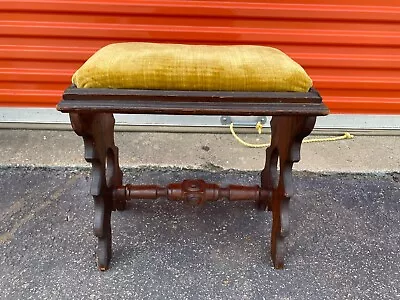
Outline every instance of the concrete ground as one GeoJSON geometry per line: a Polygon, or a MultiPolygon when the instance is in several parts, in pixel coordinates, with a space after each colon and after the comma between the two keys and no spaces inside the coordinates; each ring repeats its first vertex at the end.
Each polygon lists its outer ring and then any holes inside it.
{"type": "MultiPolygon", "coordinates": [[[[151,166],[176,167],[217,170],[221,169],[258,170],[263,168],[265,160],[265,150],[261,148],[248,148],[240,144],[229,134],[164,133],[144,132],[116,132],[116,144],[120,147],[121,159],[121,165],[125,167],[151,166]]],[[[301,153],[302,157],[300,162],[294,165],[295,170],[305,170],[313,172],[398,172],[400,168],[400,131],[399,135],[385,136],[369,136],[355,135],[355,139],[332,142],[310,143],[303,144],[301,153]]],[[[11,130],[0,130],[1,152],[0,165],[57,166],[88,166],[83,157],[83,143],[81,138],[71,131],[11,130]]],[[[245,134],[239,134],[244,140],[253,143],[268,143],[269,135],[245,134]]],[[[324,138],[320,136],[311,136],[311,138],[324,138]]]]}
{"type": "MultiPolygon", "coordinates": [[[[130,202],[127,211],[113,213],[113,257],[111,269],[105,273],[96,270],[94,253],[96,241],[92,233],[92,201],[88,195],[90,171],[83,159],[81,140],[69,131],[0,130],[0,221],[0,299],[400,299],[400,173],[400,136],[376,137],[358,136],[353,140],[303,145],[302,162],[295,167],[295,195],[291,202],[291,232],[287,240],[286,269],[274,271],[268,258],[271,213],[257,211],[252,204],[217,202],[198,207],[163,200],[130,202]]],[[[116,138],[121,150],[121,162],[125,169],[125,182],[164,184],[189,178],[200,178],[221,183],[259,184],[259,171],[264,165],[264,150],[244,148],[229,135],[219,134],[142,133],[119,132],[116,138]]],[[[245,139],[257,142],[258,135],[242,135],[245,139]]]]}

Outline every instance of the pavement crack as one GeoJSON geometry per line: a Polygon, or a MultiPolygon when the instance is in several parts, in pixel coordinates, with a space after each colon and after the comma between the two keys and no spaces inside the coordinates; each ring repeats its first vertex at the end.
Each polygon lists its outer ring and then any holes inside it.
{"type": "Polygon", "coordinates": [[[20,200],[15,201],[9,208],[5,210],[1,213],[0,214],[0,220],[2,220],[6,219],[7,216],[10,216],[21,210],[21,209],[23,206],[24,199],[20,199],[20,200]]]}
{"type": "MultiPolygon", "coordinates": [[[[60,199],[60,196],[71,186],[79,179],[75,176],[68,180],[62,188],[59,188],[52,192],[52,193],[49,197],[49,199],[29,212],[29,214],[25,216],[13,224],[13,226],[6,233],[0,234],[0,244],[4,244],[11,241],[14,237],[15,233],[24,225],[31,220],[41,211],[51,204],[60,199]]],[[[21,209],[25,200],[22,199],[22,201],[19,201],[12,205],[1,217],[3,219],[7,215],[9,215],[21,209]]]]}

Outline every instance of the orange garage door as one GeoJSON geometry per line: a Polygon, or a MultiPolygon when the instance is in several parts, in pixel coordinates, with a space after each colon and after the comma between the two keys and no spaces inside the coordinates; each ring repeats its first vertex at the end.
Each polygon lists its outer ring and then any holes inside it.
{"type": "Polygon", "coordinates": [[[400,5],[398,0],[334,0],[330,1],[314,0],[233,1],[145,0],[139,1],[119,0],[115,2],[111,0],[41,0],[13,0],[0,2],[0,106],[20,106],[53,107],[57,103],[64,88],[69,85],[71,75],[96,49],[109,43],[124,41],[176,42],[218,44],[257,44],[278,47],[289,54],[306,68],[333,113],[377,113],[400,114],[400,5]]]}

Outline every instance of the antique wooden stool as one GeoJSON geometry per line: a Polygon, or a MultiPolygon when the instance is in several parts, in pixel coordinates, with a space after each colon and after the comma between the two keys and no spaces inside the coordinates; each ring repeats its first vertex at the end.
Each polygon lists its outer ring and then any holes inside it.
{"type": "MultiPolygon", "coordinates": [[[[300,149],[303,138],[310,134],[314,126],[317,116],[327,115],[329,111],[323,103],[319,93],[312,87],[303,87],[304,91],[278,91],[286,88],[288,77],[282,79],[283,87],[277,87],[275,91],[259,91],[250,83],[235,90],[232,86],[224,87],[222,81],[228,80],[223,74],[233,77],[231,85],[248,79],[248,66],[239,63],[240,72],[232,75],[232,66],[224,70],[219,67],[218,72],[211,72],[212,80],[200,82],[197,77],[191,84],[182,83],[183,72],[187,71],[187,64],[171,77],[167,78],[169,85],[165,86],[157,82],[156,76],[169,71],[158,67],[160,63],[179,64],[169,56],[158,61],[153,55],[152,49],[144,49],[132,43],[134,47],[138,48],[141,55],[138,59],[144,63],[145,69],[155,65],[158,70],[139,70],[140,74],[124,74],[121,70],[131,68],[126,66],[114,68],[109,65],[118,60],[114,57],[119,54],[118,49],[113,49],[112,62],[105,62],[106,73],[100,72],[100,77],[96,77],[96,68],[104,61],[104,57],[90,66],[90,76],[86,77],[84,85],[77,71],[73,79],[74,84],[65,90],[57,109],[69,114],[73,130],[84,139],[85,159],[92,164],[92,179],[90,192],[95,201],[94,233],[98,238],[97,256],[99,270],[106,270],[109,266],[111,255],[111,211],[126,209],[126,200],[139,199],[155,199],[162,197],[175,201],[181,200],[199,203],[223,199],[234,200],[254,200],[259,209],[272,211],[273,222],[271,236],[271,257],[275,268],[283,268],[285,251],[284,238],[288,235],[289,215],[289,201],[293,194],[292,175],[292,164],[300,160],[300,149]],[[181,183],[172,183],[164,187],[153,185],[124,185],[118,159],[118,150],[114,142],[114,113],[145,114],[246,116],[259,115],[271,115],[271,146],[266,149],[266,159],[265,166],[261,173],[261,186],[244,186],[232,185],[221,187],[213,183],[207,183],[202,180],[185,180],[181,183]],[[140,75],[140,81],[146,76],[153,76],[149,86],[143,86],[144,83],[124,85],[129,76],[136,78],[140,75]],[[222,87],[217,92],[214,84],[222,87]],[[148,53],[151,57],[142,57],[148,53]]],[[[206,68],[206,74],[203,78],[208,78],[207,68],[215,62],[215,56],[210,60],[208,51],[203,57],[201,53],[209,50],[206,46],[160,45],[154,44],[158,53],[166,47],[172,47],[172,56],[180,51],[173,47],[188,47],[195,52],[200,48],[200,53],[188,57],[198,56],[197,61],[206,68]]],[[[210,46],[211,50],[221,51],[224,59],[231,54],[229,47],[210,46]]],[[[274,77],[281,67],[278,66],[272,75],[265,74],[262,67],[260,83],[266,75],[274,77]]],[[[188,69],[191,74],[200,67],[197,65],[188,69]]],[[[97,52],[82,68],[96,58],[97,52]]],[[[238,46],[232,46],[236,52],[243,49],[238,46]]],[[[261,61],[260,66],[268,68],[265,63],[261,61]]],[[[123,57],[125,65],[127,57],[123,57]]],[[[248,57],[242,61],[248,62],[248,57]]],[[[276,56],[272,61],[276,63],[276,56]]],[[[239,61],[235,58],[235,65],[239,61]]]]}

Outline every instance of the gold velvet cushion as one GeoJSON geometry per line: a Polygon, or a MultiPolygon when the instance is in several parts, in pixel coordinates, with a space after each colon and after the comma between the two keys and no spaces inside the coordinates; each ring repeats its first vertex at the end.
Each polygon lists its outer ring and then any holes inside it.
{"type": "Polygon", "coordinates": [[[270,47],[245,45],[231,46],[216,46],[148,43],[118,43],[109,45],[99,50],[82,65],[73,75],[72,82],[79,88],[119,88],[142,89],[175,90],[234,91],[283,91],[306,92],[312,85],[312,81],[302,67],[281,51],[270,47]]]}

